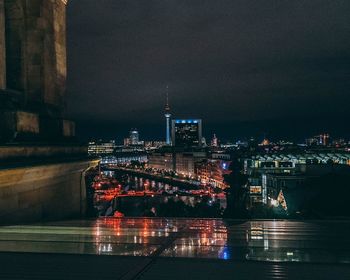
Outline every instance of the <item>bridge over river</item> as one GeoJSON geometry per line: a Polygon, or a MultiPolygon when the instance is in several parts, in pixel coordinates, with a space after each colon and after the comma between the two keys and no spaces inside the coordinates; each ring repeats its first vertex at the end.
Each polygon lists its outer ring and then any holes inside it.
{"type": "Polygon", "coordinates": [[[184,188],[199,189],[200,187],[200,182],[194,180],[190,180],[173,177],[155,173],[151,173],[141,169],[133,169],[124,167],[116,166],[104,166],[102,170],[111,171],[132,175],[162,182],[173,185],[177,185],[182,187],[184,188]]]}

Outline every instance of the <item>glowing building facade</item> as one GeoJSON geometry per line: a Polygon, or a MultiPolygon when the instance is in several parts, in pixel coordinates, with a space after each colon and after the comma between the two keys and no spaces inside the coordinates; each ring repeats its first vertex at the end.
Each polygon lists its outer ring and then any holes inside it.
{"type": "Polygon", "coordinates": [[[137,129],[132,129],[130,132],[130,144],[133,145],[138,145],[139,141],[139,133],[137,129]]]}
{"type": "Polygon", "coordinates": [[[201,147],[202,143],[202,121],[199,119],[189,119],[185,120],[172,120],[172,142],[173,146],[190,148],[193,147],[201,147]]]}

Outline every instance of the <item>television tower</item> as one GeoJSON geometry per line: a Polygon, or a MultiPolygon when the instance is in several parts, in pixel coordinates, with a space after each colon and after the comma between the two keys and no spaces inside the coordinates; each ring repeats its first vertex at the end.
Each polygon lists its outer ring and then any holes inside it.
{"type": "Polygon", "coordinates": [[[166,127],[166,145],[171,145],[170,130],[170,118],[171,116],[169,102],[168,85],[166,88],[166,102],[165,109],[166,127]]]}

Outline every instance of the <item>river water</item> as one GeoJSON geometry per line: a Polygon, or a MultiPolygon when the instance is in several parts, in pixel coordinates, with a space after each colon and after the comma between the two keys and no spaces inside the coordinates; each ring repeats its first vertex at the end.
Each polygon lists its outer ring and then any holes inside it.
{"type": "MultiPolygon", "coordinates": [[[[106,171],[105,174],[115,178],[120,182],[124,191],[129,194],[135,191],[138,195],[130,195],[118,196],[111,201],[106,210],[107,215],[112,215],[117,211],[125,216],[131,216],[135,217],[144,216],[179,217],[221,217],[223,212],[226,207],[226,198],[222,195],[211,194],[207,195],[192,194],[191,189],[175,184],[169,184],[161,181],[149,179],[139,176],[132,175],[121,172],[106,171]],[[154,195],[140,195],[142,191],[149,192],[158,192],[154,195]]],[[[193,190],[198,190],[198,186],[193,186],[193,190]]]]}

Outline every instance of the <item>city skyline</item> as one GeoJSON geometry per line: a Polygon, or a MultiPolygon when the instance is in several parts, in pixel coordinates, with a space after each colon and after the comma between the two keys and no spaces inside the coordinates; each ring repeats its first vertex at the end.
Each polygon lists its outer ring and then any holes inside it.
{"type": "MultiPolygon", "coordinates": [[[[227,131],[226,124],[221,124],[213,126],[205,124],[203,130],[203,136],[208,142],[214,134],[223,142],[231,142],[249,140],[250,138],[254,138],[258,141],[262,141],[266,138],[276,141],[282,140],[295,142],[300,144],[305,142],[308,138],[326,133],[330,133],[333,138],[338,139],[349,139],[349,132],[340,128],[338,133],[334,133],[334,129],[326,130],[318,127],[311,129],[305,128],[301,130],[297,134],[292,130],[288,131],[284,131],[279,127],[274,125],[275,130],[272,134],[268,129],[264,130],[255,128],[255,123],[237,123],[235,127],[240,132],[236,132],[227,131]]],[[[134,128],[138,130],[142,136],[140,137],[146,141],[162,141],[166,142],[166,126],[164,123],[164,115],[159,117],[161,117],[162,123],[157,124],[157,125],[144,123],[137,126],[133,126],[127,123],[125,124],[117,124],[110,122],[93,123],[93,121],[85,122],[78,122],[80,127],[77,128],[78,133],[82,141],[87,141],[99,139],[108,140],[115,139],[118,143],[122,143],[124,138],[128,135],[130,129],[134,128]],[[88,129],[95,125],[99,125],[99,129],[95,130],[90,130],[88,129]]],[[[261,127],[265,127],[263,123],[261,127]]]]}
{"type": "Polygon", "coordinates": [[[113,126],[113,133],[119,134],[127,127],[138,127],[151,136],[153,126],[158,131],[164,131],[164,96],[168,84],[172,112],[177,118],[190,117],[201,118],[206,125],[204,133],[209,135],[216,133],[225,138],[267,134],[300,139],[310,134],[329,132],[334,135],[349,135],[342,125],[349,120],[346,106],[349,102],[349,52],[350,40],[346,33],[350,25],[347,19],[349,4],[343,0],[331,5],[326,1],[274,2],[269,5],[255,1],[244,3],[240,1],[220,1],[220,5],[216,3],[197,1],[175,3],[175,1],[151,1],[146,5],[139,1],[105,1],[97,5],[95,1],[83,0],[84,4],[74,1],[68,2],[68,115],[78,121],[78,134],[83,136],[108,135],[108,129],[102,128],[113,126]]]}
{"type": "Polygon", "coordinates": [[[2,265],[0,279],[221,279],[348,279],[350,274],[350,210],[348,203],[350,192],[350,133],[348,126],[350,43],[349,1],[217,0],[133,0],[0,0],[0,257],[2,265]]]}

